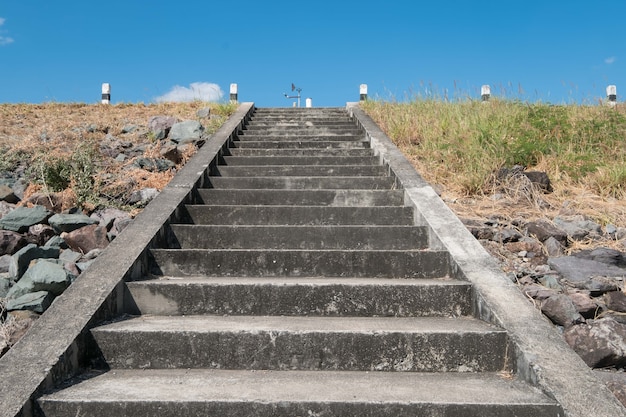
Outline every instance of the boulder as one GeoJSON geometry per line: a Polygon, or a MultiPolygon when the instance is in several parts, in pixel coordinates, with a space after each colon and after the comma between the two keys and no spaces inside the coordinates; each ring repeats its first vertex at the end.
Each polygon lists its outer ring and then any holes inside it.
{"type": "Polygon", "coordinates": [[[196,141],[200,139],[204,130],[203,126],[197,121],[190,120],[174,124],[171,129],[169,135],[169,139],[174,142],[179,144],[188,143],[196,141]]]}
{"type": "Polygon", "coordinates": [[[56,234],[53,228],[47,225],[43,224],[37,224],[29,227],[26,237],[29,243],[33,243],[41,246],[45,244],[49,239],[56,235],[56,234]]]}
{"type": "Polygon", "coordinates": [[[13,254],[28,244],[28,242],[24,236],[18,233],[7,230],[0,230],[0,255],[11,255],[13,254]]]}
{"type": "Polygon", "coordinates": [[[21,310],[29,310],[38,313],[43,313],[50,305],[54,299],[53,295],[45,291],[38,291],[40,292],[28,293],[16,298],[7,300],[7,304],[6,307],[8,311],[21,310]]]}
{"type": "Polygon", "coordinates": [[[132,192],[127,203],[131,204],[135,204],[141,206],[143,206],[147,204],[159,194],[159,191],[155,188],[146,188],[132,192]]]}
{"type": "Polygon", "coordinates": [[[25,294],[42,291],[46,291],[55,296],[61,295],[74,279],[59,263],[42,260],[29,267],[22,277],[9,291],[7,295],[8,300],[20,297],[25,294]]]}
{"type": "Polygon", "coordinates": [[[555,324],[568,328],[575,324],[584,322],[584,318],[580,314],[570,298],[564,294],[555,294],[542,301],[541,306],[541,311],[555,324]]]}
{"type": "Polygon", "coordinates": [[[5,201],[8,203],[14,204],[20,201],[20,198],[16,196],[13,190],[10,186],[3,184],[1,185],[0,186],[0,200],[5,201]]]}
{"type": "Polygon", "coordinates": [[[539,241],[544,242],[551,237],[558,241],[560,243],[565,246],[567,245],[567,234],[564,230],[550,222],[546,220],[536,220],[538,221],[527,222],[526,227],[527,233],[532,236],[535,236],[539,241]]]}
{"type": "Polygon", "coordinates": [[[597,236],[601,234],[602,230],[600,225],[581,216],[573,216],[569,217],[554,217],[554,224],[562,229],[574,240],[584,240],[588,235],[592,234],[597,236]]]}
{"type": "Polygon", "coordinates": [[[85,226],[95,224],[99,221],[81,213],[79,214],[56,214],[49,218],[48,222],[54,229],[57,233],[68,232],[81,228],[85,226]]]}
{"type": "Polygon", "coordinates": [[[621,291],[611,291],[604,294],[603,300],[609,310],[612,310],[617,312],[626,313],[626,295],[621,291]]]}
{"type": "Polygon", "coordinates": [[[573,255],[574,256],[581,259],[585,259],[603,263],[608,265],[612,265],[623,268],[626,267],[626,258],[623,253],[614,249],[603,247],[592,250],[583,250],[573,255]]]}
{"type": "Polygon", "coordinates": [[[544,241],[544,247],[546,252],[549,257],[559,257],[565,255],[565,248],[555,237],[551,236],[544,241]]]}
{"type": "Polygon", "coordinates": [[[151,172],[163,172],[175,167],[175,164],[171,161],[167,159],[157,158],[150,158],[142,157],[135,160],[133,164],[137,167],[151,172]]]}
{"type": "Polygon", "coordinates": [[[207,107],[197,110],[196,115],[198,118],[203,119],[209,118],[211,114],[211,109],[210,107],[207,107]]]}
{"type": "Polygon", "coordinates": [[[61,251],[57,248],[51,247],[39,247],[34,244],[29,244],[21,249],[12,256],[11,264],[9,270],[10,275],[18,280],[21,278],[28,268],[31,261],[38,259],[48,259],[52,258],[57,259],[61,251]]]}
{"type": "Polygon", "coordinates": [[[0,277],[0,298],[6,298],[6,296],[10,289],[12,284],[12,280],[10,278],[6,277],[0,277]]]}
{"type": "Polygon", "coordinates": [[[90,217],[98,221],[100,226],[105,227],[109,233],[109,238],[112,239],[116,237],[132,220],[131,216],[128,213],[118,209],[112,208],[107,208],[94,212],[90,217]]]}
{"type": "Polygon", "coordinates": [[[0,228],[20,233],[26,232],[30,226],[40,223],[44,223],[53,213],[40,205],[38,205],[31,208],[25,207],[19,207],[4,216],[0,220],[0,228]]]}
{"type": "Polygon", "coordinates": [[[589,294],[582,292],[575,293],[569,294],[570,299],[578,312],[586,319],[591,319],[596,317],[602,310],[601,306],[599,306],[589,294]]]}
{"type": "Polygon", "coordinates": [[[570,282],[582,282],[590,280],[593,276],[619,277],[622,278],[626,277],[626,270],[615,266],[589,259],[583,259],[573,256],[568,256],[564,257],[549,258],[548,263],[552,269],[556,270],[565,279],[570,282]]]}
{"type": "Polygon", "coordinates": [[[63,233],[62,236],[65,241],[72,250],[83,253],[87,253],[96,248],[103,249],[107,247],[109,243],[107,236],[107,231],[105,227],[102,227],[95,224],[92,224],[73,231],[68,233],[63,233]]]}
{"type": "Polygon", "coordinates": [[[626,325],[621,324],[610,318],[603,318],[589,323],[571,327],[564,332],[564,337],[567,342],[578,354],[585,362],[589,366],[593,368],[612,367],[620,367],[626,365],[626,325]]]}
{"type": "Polygon", "coordinates": [[[61,237],[57,235],[56,235],[52,237],[45,243],[44,247],[49,248],[55,248],[59,250],[63,249],[67,249],[68,247],[67,243],[61,237]]]}
{"type": "Polygon", "coordinates": [[[0,274],[4,274],[4,273],[8,274],[12,259],[11,255],[5,254],[7,255],[4,255],[0,256],[0,274]]]}
{"type": "Polygon", "coordinates": [[[173,125],[179,121],[175,118],[170,116],[154,116],[149,119],[148,124],[148,128],[152,133],[155,140],[161,140],[167,137],[173,125]]]}

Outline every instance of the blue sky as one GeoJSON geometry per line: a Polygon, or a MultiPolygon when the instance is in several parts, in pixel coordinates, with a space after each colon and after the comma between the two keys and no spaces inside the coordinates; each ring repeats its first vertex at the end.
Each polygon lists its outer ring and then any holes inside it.
{"type": "Polygon", "coordinates": [[[479,97],[481,84],[490,84],[494,95],[556,103],[591,102],[605,96],[606,85],[617,84],[618,100],[626,93],[626,0],[578,1],[523,0],[421,1],[250,1],[153,1],[109,0],[105,2],[79,1],[1,0],[0,5],[0,102],[99,102],[102,82],[111,83],[113,103],[155,102],[160,99],[178,99],[222,92],[226,101],[231,83],[238,83],[240,101],[253,101],[259,106],[290,106],[292,102],[284,97],[293,83],[302,89],[302,98],[311,97],[314,106],[343,106],[348,101],[358,101],[360,83],[368,84],[370,97],[401,100],[415,95],[464,96],[479,97]]]}

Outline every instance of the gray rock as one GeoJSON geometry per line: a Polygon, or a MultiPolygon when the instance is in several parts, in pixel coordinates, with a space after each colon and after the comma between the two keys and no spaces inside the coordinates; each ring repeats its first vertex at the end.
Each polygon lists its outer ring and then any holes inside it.
{"type": "Polygon", "coordinates": [[[500,243],[504,243],[515,242],[519,241],[522,237],[521,233],[514,229],[510,228],[503,228],[503,229],[496,231],[492,239],[493,240],[500,243]]]}
{"type": "Polygon", "coordinates": [[[204,129],[202,125],[197,121],[190,120],[174,124],[170,130],[169,139],[174,142],[179,143],[187,143],[199,140],[202,136],[204,129]]]}
{"type": "Polygon", "coordinates": [[[28,184],[26,180],[22,178],[18,178],[13,184],[11,187],[12,187],[13,192],[16,196],[18,198],[21,200],[24,198],[24,194],[28,184]]]}
{"type": "Polygon", "coordinates": [[[76,263],[77,268],[81,271],[85,271],[87,269],[93,264],[94,260],[87,260],[89,261],[80,262],[76,263]]]}
{"type": "Polygon", "coordinates": [[[41,246],[45,244],[49,239],[56,235],[54,229],[48,225],[42,224],[35,224],[37,225],[30,226],[27,233],[27,239],[29,243],[33,243],[41,246]]]}
{"type": "Polygon", "coordinates": [[[603,247],[592,250],[584,250],[572,255],[578,258],[591,260],[599,262],[624,268],[626,265],[626,258],[622,252],[610,248],[603,247]]]}
{"type": "Polygon", "coordinates": [[[107,237],[107,232],[106,228],[95,224],[86,226],[68,233],[61,234],[65,242],[74,250],[83,253],[87,253],[96,248],[103,249],[107,247],[109,243],[107,237]]]}
{"type": "Polygon", "coordinates": [[[581,293],[573,293],[568,295],[579,313],[586,319],[591,319],[596,317],[602,310],[602,309],[593,299],[589,294],[580,292],[581,293]]]}
{"type": "Polygon", "coordinates": [[[581,216],[574,216],[570,218],[558,217],[554,217],[554,224],[566,231],[567,234],[574,240],[584,240],[589,234],[600,235],[601,233],[601,225],[586,219],[581,216]]]}
{"type": "Polygon", "coordinates": [[[40,223],[44,223],[53,213],[51,212],[41,205],[38,205],[31,208],[23,207],[19,207],[4,216],[0,219],[0,228],[20,233],[26,232],[30,226],[40,223]]]}
{"type": "Polygon", "coordinates": [[[536,220],[538,221],[533,221],[526,224],[526,229],[528,234],[536,237],[539,241],[544,242],[551,237],[553,238],[563,245],[567,245],[567,233],[561,228],[548,221],[544,220],[536,220]]]}
{"type": "Polygon", "coordinates": [[[52,226],[57,233],[66,232],[70,232],[85,226],[95,224],[99,222],[86,215],[82,214],[56,214],[48,219],[48,223],[52,226]]]}
{"type": "Polygon", "coordinates": [[[39,247],[34,244],[29,244],[14,254],[9,268],[9,274],[19,280],[27,270],[30,262],[36,259],[41,259],[58,258],[60,252],[58,248],[50,247],[39,247]]]}
{"type": "Polygon", "coordinates": [[[0,230],[0,254],[3,255],[7,254],[12,255],[28,243],[25,237],[18,233],[6,230],[0,230]]]}
{"type": "Polygon", "coordinates": [[[14,204],[20,201],[20,198],[16,196],[12,188],[6,185],[0,185],[0,200],[5,201],[9,203],[14,204]]]}
{"type": "Polygon", "coordinates": [[[9,273],[9,270],[12,259],[11,255],[5,254],[7,255],[4,255],[0,256],[0,274],[3,273],[9,273]]]}
{"type": "Polygon", "coordinates": [[[612,291],[605,294],[604,295],[603,299],[608,309],[618,312],[626,313],[626,295],[621,291],[612,291]]]}
{"type": "Polygon", "coordinates": [[[561,243],[554,237],[550,235],[544,242],[544,246],[549,257],[559,257],[565,254],[565,249],[561,243]]]}
{"type": "Polygon", "coordinates": [[[570,298],[564,294],[555,294],[542,301],[541,306],[541,310],[553,323],[567,328],[575,324],[584,322],[584,318],[580,314],[570,298]]]}
{"type": "Polygon", "coordinates": [[[70,284],[72,280],[68,272],[64,270],[63,266],[55,262],[50,262],[42,260],[30,266],[21,279],[12,287],[7,295],[7,298],[18,298],[25,294],[41,291],[46,291],[56,296],[60,295],[70,284]]]}
{"type": "Polygon", "coordinates": [[[535,300],[539,300],[540,301],[545,300],[559,293],[556,290],[547,288],[541,285],[535,284],[530,284],[528,285],[524,285],[522,289],[523,294],[535,300]]]}
{"type": "Polygon", "coordinates": [[[159,194],[158,190],[154,188],[146,188],[132,192],[129,198],[129,204],[134,204],[142,206],[145,205],[153,199],[159,194]]]}
{"type": "Polygon", "coordinates": [[[606,385],[622,404],[626,407],[626,372],[616,372],[608,370],[595,370],[594,373],[597,378],[606,384],[606,385]]]}
{"type": "Polygon", "coordinates": [[[13,204],[11,204],[4,201],[0,201],[0,218],[4,217],[7,214],[15,209],[17,207],[13,204]]]}
{"type": "Polygon", "coordinates": [[[59,257],[60,260],[66,262],[76,263],[83,255],[82,253],[74,251],[68,249],[63,251],[62,251],[59,257]]]}
{"type": "Polygon", "coordinates": [[[53,295],[45,291],[36,292],[25,294],[17,298],[7,300],[7,304],[6,307],[8,311],[21,310],[29,310],[38,313],[43,313],[50,305],[54,299],[53,295]]]}
{"type": "Polygon", "coordinates": [[[618,229],[615,225],[611,224],[607,224],[605,227],[605,233],[612,236],[616,234],[618,230],[618,229]]]}
{"type": "Polygon", "coordinates": [[[121,133],[126,134],[134,132],[140,128],[136,125],[126,125],[122,128],[121,133]]]}
{"type": "Polygon", "coordinates": [[[178,149],[178,147],[174,145],[170,145],[163,147],[160,152],[161,157],[164,159],[171,161],[172,163],[177,164],[181,162],[182,158],[182,156],[178,149]]]}
{"type": "Polygon", "coordinates": [[[135,160],[133,164],[138,167],[145,170],[153,172],[163,172],[175,167],[175,164],[171,161],[167,159],[148,158],[142,157],[135,160]]]}
{"type": "Polygon", "coordinates": [[[573,256],[551,258],[547,261],[550,267],[560,273],[563,278],[570,282],[576,282],[587,281],[596,276],[619,277],[626,277],[626,270],[615,266],[593,260],[583,259],[573,256]]]}
{"type": "Polygon", "coordinates": [[[170,116],[154,116],[149,118],[148,125],[148,129],[152,131],[159,129],[169,130],[174,124],[178,122],[177,118],[170,116]]]}
{"type": "Polygon", "coordinates": [[[562,291],[563,289],[558,280],[555,276],[551,275],[544,275],[540,277],[539,276],[538,281],[539,283],[547,288],[553,289],[558,291],[562,291]]]}
{"type": "Polygon", "coordinates": [[[211,109],[210,107],[206,107],[201,109],[200,109],[196,112],[196,116],[199,118],[203,119],[205,118],[209,118],[211,114],[211,109]]]}
{"type": "Polygon", "coordinates": [[[49,248],[63,249],[67,249],[69,247],[65,241],[59,236],[53,236],[45,243],[44,247],[49,248]]]}
{"type": "Polygon", "coordinates": [[[11,279],[8,277],[0,277],[0,298],[5,298],[13,283],[11,279]]]}
{"type": "Polygon", "coordinates": [[[626,325],[621,324],[610,318],[603,318],[589,323],[571,327],[564,332],[564,337],[567,342],[578,354],[585,362],[589,366],[593,368],[598,368],[615,366],[620,367],[626,365],[626,325]]]}
{"type": "Polygon", "coordinates": [[[100,226],[105,227],[109,233],[110,239],[111,240],[117,236],[132,220],[131,216],[128,213],[118,209],[112,208],[108,208],[94,212],[91,216],[91,218],[98,220],[100,226]]]}

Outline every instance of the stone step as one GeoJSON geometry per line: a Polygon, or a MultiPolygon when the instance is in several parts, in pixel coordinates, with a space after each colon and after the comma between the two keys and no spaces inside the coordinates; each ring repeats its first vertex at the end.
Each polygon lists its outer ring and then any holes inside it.
{"type": "Polygon", "coordinates": [[[152,273],[158,276],[239,276],[262,277],[309,277],[313,276],[330,277],[410,278],[441,278],[449,276],[450,268],[449,254],[444,251],[415,250],[323,250],[225,249],[150,249],[154,261],[152,273]]]}
{"type": "Polygon", "coordinates": [[[406,371],[417,372],[495,372],[504,369],[507,340],[507,333],[494,326],[469,317],[448,318],[434,317],[403,318],[383,317],[216,316],[201,315],[197,316],[142,316],[97,327],[90,330],[108,366],[114,369],[124,368],[145,369],[198,368],[280,370],[406,371]]]}
{"type": "Polygon", "coordinates": [[[273,225],[245,226],[221,225],[195,225],[175,224],[170,226],[172,233],[168,242],[171,249],[218,249],[222,248],[243,249],[311,249],[317,250],[326,249],[381,250],[426,249],[428,242],[428,233],[426,228],[418,226],[294,226],[273,225]]]}
{"type": "Polygon", "coordinates": [[[449,279],[404,279],[393,280],[382,278],[344,278],[340,280],[332,278],[262,278],[240,277],[173,277],[131,282],[126,283],[135,306],[134,314],[162,315],[166,316],[211,314],[222,315],[320,316],[335,316],[432,317],[454,317],[471,315],[473,310],[471,285],[467,282],[449,279]]]}
{"type": "Polygon", "coordinates": [[[278,134],[280,133],[264,134],[245,133],[237,135],[237,139],[240,141],[291,141],[299,142],[306,141],[326,141],[353,142],[364,141],[366,137],[362,134],[355,134],[352,132],[347,132],[344,134],[329,133],[323,134],[312,134],[300,133],[296,134],[290,133],[278,134]]]}
{"type": "Polygon", "coordinates": [[[266,189],[233,190],[219,189],[198,189],[199,203],[207,205],[291,205],[314,206],[385,206],[394,205],[401,206],[404,202],[404,190],[353,190],[349,189],[339,190],[308,190],[286,189],[282,190],[266,189]]]}
{"type": "Polygon", "coordinates": [[[374,156],[325,156],[313,155],[315,156],[226,156],[222,157],[222,163],[229,166],[266,165],[379,165],[380,159],[374,156]]]}
{"type": "Polygon", "coordinates": [[[229,148],[228,150],[229,156],[360,156],[358,157],[374,156],[373,150],[365,148],[342,148],[313,148],[283,149],[279,148],[269,149],[239,148],[229,148]]]}
{"type": "Polygon", "coordinates": [[[294,177],[333,176],[343,177],[358,176],[364,176],[368,177],[375,176],[383,176],[388,174],[387,168],[379,165],[357,165],[317,166],[309,166],[295,165],[291,166],[285,165],[269,166],[265,165],[255,166],[229,166],[221,165],[215,167],[215,174],[227,177],[253,177],[258,176],[263,177],[274,176],[283,177],[290,176],[294,177]]]}
{"type": "Polygon", "coordinates": [[[357,177],[327,177],[210,177],[209,179],[211,188],[224,189],[328,189],[360,189],[379,190],[395,188],[395,179],[389,176],[357,177]]]}
{"type": "Polygon", "coordinates": [[[287,141],[280,139],[255,141],[248,138],[244,141],[236,140],[231,143],[231,149],[281,149],[366,149],[370,149],[370,142],[364,139],[345,141],[312,139],[304,139],[297,141],[287,141]]]}
{"type": "Polygon", "coordinates": [[[251,206],[231,205],[217,206],[195,205],[186,205],[183,220],[196,224],[270,225],[408,225],[414,224],[414,213],[410,207],[389,206],[375,207],[339,207],[317,206],[263,206],[255,205],[251,206]]]}
{"type": "Polygon", "coordinates": [[[301,128],[320,127],[320,126],[332,128],[338,127],[343,128],[357,128],[357,125],[351,120],[347,118],[329,118],[312,120],[312,119],[286,120],[270,120],[262,118],[255,118],[245,125],[245,129],[250,130],[254,130],[270,128],[292,128],[296,127],[301,128]]]}
{"type": "Polygon", "coordinates": [[[226,416],[283,417],[308,416],[341,417],[354,416],[375,417],[561,417],[565,415],[557,404],[539,390],[515,378],[510,378],[498,373],[443,373],[314,371],[269,371],[193,369],[167,370],[124,370],[120,369],[88,378],[69,388],[41,398],[39,403],[46,417],[66,417],[70,416],[93,417],[101,416],[134,417],[226,416]]]}
{"type": "Polygon", "coordinates": [[[243,129],[239,131],[238,135],[246,135],[250,134],[261,135],[318,135],[333,134],[344,135],[348,134],[357,135],[364,135],[363,131],[353,124],[337,125],[298,126],[294,124],[290,126],[286,124],[282,126],[274,126],[270,127],[266,126],[247,126],[243,129]]]}

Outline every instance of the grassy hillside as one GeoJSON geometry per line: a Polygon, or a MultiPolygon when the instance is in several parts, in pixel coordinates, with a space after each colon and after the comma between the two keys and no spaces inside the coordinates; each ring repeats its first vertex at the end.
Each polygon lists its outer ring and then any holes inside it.
{"type": "Polygon", "coordinates": [[[444,198],[459,214],[469,214],[473,212],[500,211],[507,206],[511,208],[511,214],[540,216],[577,210],[603,223],[613,223],[626,227],[626,107],[583,106],[575,105],[559,106],[495,100],[485,103],[478,101],[447,102],[439,100],[416,100],[406,103],[374,101],[364,102],[363,107],[411,160],[421,174],[441,191],[444,198]],[[494,175],[500,168],[521,165],[530,170],[546,171],[555,190],[552,194],[537,193],[514,184],[496,186],[494,175]]]}

